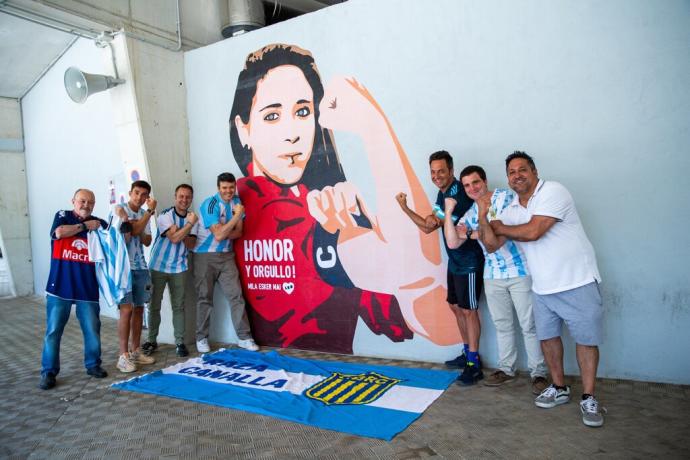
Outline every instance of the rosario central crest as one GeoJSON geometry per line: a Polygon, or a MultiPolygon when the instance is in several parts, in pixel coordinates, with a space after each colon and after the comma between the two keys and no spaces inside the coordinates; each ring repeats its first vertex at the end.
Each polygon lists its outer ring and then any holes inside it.
{"type": "Polygon", "coordinates": [[[310,398],[321,401],[328,405],[368,404],[378,399],[391,388],[402,380],[388,377],[375,372],[371,372],[360,374],[346,374],[335,372],[325,379],[312,386],[305,391],[305,395],[310,398]]]}

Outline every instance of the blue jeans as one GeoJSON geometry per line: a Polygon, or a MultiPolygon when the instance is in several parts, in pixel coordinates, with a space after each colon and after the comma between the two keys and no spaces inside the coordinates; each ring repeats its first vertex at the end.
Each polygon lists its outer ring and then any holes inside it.
{"type": "Polygon", "coordinates": [[[46,313],[46,329],[42,357],[42,375],[49,373],[58,374],[60,369],[59,356],[60,343],[64,328],[69,319],[72,303],[76,304],[76,314],[81,326],[84,342],[84,364],[87,370],[101,365],[100,320],[99,315],[100,307],[98,302],[78,301],[65,300],[51,295],[47,295],[46,313]]]}

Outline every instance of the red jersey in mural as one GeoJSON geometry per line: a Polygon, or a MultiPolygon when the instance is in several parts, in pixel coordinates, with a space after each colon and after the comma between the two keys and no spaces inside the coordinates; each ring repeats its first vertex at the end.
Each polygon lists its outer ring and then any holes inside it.
{"type": "Polygon", "coordinates": [[[395,296],[362,290],[352,285],[339,262],[337,252],[337,236],[325,232],[309,213],[306,197],[309,190],[301,183],[292,187],[280,186],[264,177],[249,177],[238,180],[238,192],[246,210],[243,237],[235,241],[235,248],[255,339],[263,345],[301,348],[352,354],[352,343],[359,316],[374,333],[385,335],[393,341],[399,342],[412,337],[412,331],[407,327],[395,296]]]}

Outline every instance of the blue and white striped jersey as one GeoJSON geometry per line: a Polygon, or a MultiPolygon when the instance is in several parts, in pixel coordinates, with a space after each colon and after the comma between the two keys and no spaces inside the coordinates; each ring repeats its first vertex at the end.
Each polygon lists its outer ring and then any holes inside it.
{"type": "MultiPolygon", "coordinates": [[[[146,270],[148,269],[146,261],[144,256],[143,245],[140,240],[140,236],[131,236],[130,240],[126,243],[130,261],[130,266],[132,270],[146,270]]],[[[127,203],[118,205],[125,210],[130,220],[138,220],[144,217],[145,211],[141,208],[136,212],[131,209],[127,203]]],[[[143,233],[147,235],[151,235],[150,221],[147,223],[143,233]]],[[[114,217],[114,211],[112,211],[110,217],[114,217]]]]}
{"type": "Polygon", "coordinates": [[[119,230],[119,219],[113,218],[110,226],[106,229],[101,228],[88,232],[88,244],[89,260],[95,263],[95,268],[99,289],[100,296],[109,306],[117,306],[128,292],[132,291],[132,283],[130,273],[130,263],[125,239],[119,230]]]}
{"type": "MultiPolygon", "coordinates": [[[[157,232],[150,258],[150,269],[166,273],[181,273],[187,271],[188,267],[188,251],[183,241],[176,243],[172,243],[167,236],[168,231],[173,225],[181,229],[186,223],[186,216],[180,216],[174,206],[163,211],[157,218],[157,232]]],[[[196,235],[198,222],[192,228],[189,235],[196,235]]]]}
{"type": "MultiPolygon", "coordinates": [[[[512,240],[507,240],[503,246],[493,253],[488,253],[482,243],[478,240],[484,252],[485,259],[484,270],[484,279],[505,279],[525,276],[529,275],[527,262],[523,252],[520,249],[512,240]]],[[[496,189],[492,195],[488,218],[489,221],[495,219],[512,201],[514,197],[514,191],[506,189],[496,189]]],[[[476,231],[479,227],[478,220],[478,207],[476,203],[473,203],[469,210],[465,213],[460,222],[465,224],[469,228],[476,231]]]]}
{"type": "Polygon", "coordinates": [[[232,240],[217,241],[209,228],[215,224],[224,224],[232,218],[232,207],[236,204],[242,203],[238,195],[233,196],[229,203],[222,200],[219,193],[217,193],[203,201],[200,207],[200,219],[197,231],[197,243],[192,252],[201,253],[228,252],[232,249],[232,240]]]}

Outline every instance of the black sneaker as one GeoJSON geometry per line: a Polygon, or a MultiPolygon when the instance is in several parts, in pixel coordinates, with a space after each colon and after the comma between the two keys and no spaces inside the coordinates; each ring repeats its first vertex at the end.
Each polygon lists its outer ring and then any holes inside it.
{"type": "Polygon", "coordinates": [[[107,372],[99,366],[97,366],[87,369],[87,374],[94,377],[99,379],[107,377],[107,372]]]}
{"type": "Polygon", "coordinates": [[[39,386],[40,389],[44,390],[48,390],[53,388],[56,384],[56,378],[55,374],[51,373],[46,373],[48,374],[42,375],[41,380],[39,386]]]}
{"type": "Polygon", "coordinates": [[[462,354],[451,360],[445,362],[446,367],[453,369],[463,369],[466,367],[467,363],[467,358],[465,354],[462,354]]]}
{"type": "Polygon", "coordinates": [[[189,355],[188,349],[187,348],[185,344],[177,344],[176,347],[176,355],[179,357],[185,357],[189,355]]]}
{"type": "Polygon", "coordinates": [[[464,385],[474,385],[480,380],[484,378],[484,376],[480,366],[468,364],[464,369],[461,375],[456,379],[456,383],[464,385]]]}
{"type": "Polygon", "coordinates": [[[142,352],[143,351],[144,355],[149,356],[156,350],[157,350],[158,346],[157,342],[150,342],[146,341],[141,347],[142,352]]]}

